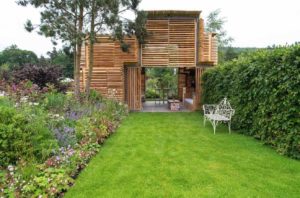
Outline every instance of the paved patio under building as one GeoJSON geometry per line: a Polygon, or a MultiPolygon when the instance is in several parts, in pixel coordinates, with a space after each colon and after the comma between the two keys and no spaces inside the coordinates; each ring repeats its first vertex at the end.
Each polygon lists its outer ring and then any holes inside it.
{"type": "Polygon", "coordinates": [[[177,111],[171,111],[168,107],[168,102],[166,101],[146,101],[144,102],[143,103],[143,107],[142,112],[190,112],[190,110],[184,107],[182,103],[180,105],[180,109],[177,111]]]}

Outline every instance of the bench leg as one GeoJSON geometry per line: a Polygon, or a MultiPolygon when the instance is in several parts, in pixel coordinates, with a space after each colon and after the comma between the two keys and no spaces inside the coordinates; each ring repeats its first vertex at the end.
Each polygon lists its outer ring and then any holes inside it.
{"type": "Polygon", "coordinates": [[[215,135],[216,130],[216,126],[217,124],[215,120],[214,120],[212,124],[213,124],[214,133],[215,135]]]}
{"type": "Polygon", "coordinates": [[[204,115],[204,128],[206,124],[206,117],[204,115]]]}

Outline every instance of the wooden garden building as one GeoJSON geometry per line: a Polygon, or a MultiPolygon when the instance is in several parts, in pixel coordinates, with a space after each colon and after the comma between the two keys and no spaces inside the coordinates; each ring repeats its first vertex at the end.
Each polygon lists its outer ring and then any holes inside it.
{"type": "MultiPolygon", "coordinates": [[[[215,33],[204,32],[204,22],[200,15],[202,11],[177,11],[161,10],[159,11],[147,11],[147,21],[146,26],[148,33],[146,40],[146,44],[139,45],[136,38],[127,38],[126,42],[130,44],[129,52],[123,52],[118,42],[111,39],[107,36],[99,36],[94,46],[94,65],[91,84],[91,88],[100,92],[103,96],[110,97],[114,96],[117,100],[127,103],[130,110],[142,110],[143,106],[142,102],[142,98],[145,92],[145,68],[151,67],[165,67],[178,68],[178,98],[181,102],[185,100],[190,103],[192,110],[198,109],[201,99],[201,76],[205,68],[213,66],[217,64],[217,41],[215,33]]],[[[88,71],[88,46],[87,44],[82,48],[81,73],[81,84],[84,88],[88,71]]]]}

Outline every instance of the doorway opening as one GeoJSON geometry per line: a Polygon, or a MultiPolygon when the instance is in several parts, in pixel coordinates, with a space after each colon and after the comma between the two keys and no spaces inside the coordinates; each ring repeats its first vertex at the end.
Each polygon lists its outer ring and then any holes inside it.
{"type": "Polygon", "coordinates": [[[142,95],[143,111],[149,112],[158,112],[181,111],[187,111],[191,110],[188,105],[185,105],[185,101],[187,102],[191,102],[195,91],[195,68],[174,68],[148,67],[142,69],[141,81],[142,81],[141,85],[142,95]]]}

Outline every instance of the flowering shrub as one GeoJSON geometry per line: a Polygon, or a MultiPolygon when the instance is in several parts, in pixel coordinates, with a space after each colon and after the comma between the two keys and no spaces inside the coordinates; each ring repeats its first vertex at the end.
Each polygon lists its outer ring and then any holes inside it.
{"type": "Polygon", "coordinates": [[[19,102],[35,102],[39,100],[43,93],[47,91],[47,89],[41,89],[36,85],[29,81],[23,81],[17,84],[11,83],[13,84],[5,84],[4,82],[3,86],[6,88],[7,94],[11,99],[18,103],[19,102]]]}
{"type": "Polygon", "coordinates": [[[75,128],[65,125],[62,126],[58,128],[53,129],[53,132],[58,142],[59,146],[66,147],[70,145],[75,145],[77,141],[77,139],[75,133],[75,128]]]}
{"type": "Polygon", "coordinates": [[[127,113],[127,108],[119,102],[104,99],[97,93],[93,91],[89,97],[82,96],[82,100],[78,101],[72,96],[59,93],[50,87],[46,89],[42,90],[32,83],[27,86],[25,81],[17,85],[15,89],[10,89],[8,96],[0,100],[0,169],[0,197],[58,197],[68,190],[81,170],[85,167],[91,158],[98,153],[100,146],[111,133],[113,133],[121,121],[127,113]]]}

